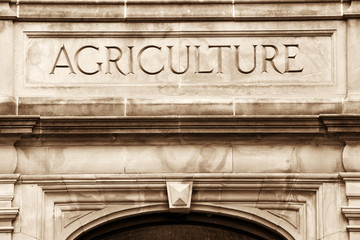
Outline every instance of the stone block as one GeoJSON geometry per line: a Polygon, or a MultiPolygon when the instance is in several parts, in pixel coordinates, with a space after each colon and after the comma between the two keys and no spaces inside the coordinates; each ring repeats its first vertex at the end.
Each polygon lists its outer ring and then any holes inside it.
{"type": "Polygon", "coordinates": [[[12,146],[0,146],[0,166],[1,166],[0,170],[0,174],[10,174],[14,173],[17,163],[17,154],[15,148],[12,146]]]}
{"type": "Polygon", "coordinates": [[[218,99],[214,98],[209,99],[185,98],[177,99],[171,98],[159,98],[157,99],[127,99],[126,112],[126,116],[150,116],[173,115],[233,115],[233,105],[231,100],[218,99]]]}
{"type": "Polygon", "coordinates": [[[126,147],[126,152],[125,173],[191,173],[228,172],[232,172],[232,154],[231,147],[224,146],[198,145],[191,146],[187,145],[178,145],[174,146],[130,146],[126,147]]]}
{"type": "Polygon", "coordinates": [[[349,19],[347,22],[347,40],[348,64],[347,68],[348,84],[348,93],[351,97],[351,95],[358,95],[358,100],[360,93],[360,50],[358,46],[358,37],[360,33],[360,28],[359,30],[360,23],[360,19],[349,19]]]}
{"type": "Polygon", "coordinates": [[[59,3],[58,1],[38,2],[29,1],[25,0],[18,3],[18,19],[45,19],[60,20],[60,21],[76,19],[89,20],[99,19],[106,20],[106,19],[110,20],[115,19],[118,21],[124,19],[124,6],[115,2],[112,4],[96,4],[95,2],[91,3],[81,3],[81,1],[73,1],[72,4],[66,4],[66,2],[59,3]]]}
{"type": "Polygon", "coordinates": [[[140,0],[127,0],[127,13],[126,18],[131,20],[136,19],[140,20],[149,19],[159,19],[163,20],[172,19],[191,19],[189,20],[198,19],[205,20],[221,18],[222,19],[233,19],[233,11],[232,6],[230,0],[221,1],[217,1],[212,3],[204,4],[200,2],[196,3],[194,1],[190,4],[186,4],[186,2],[174,1],[159,1],[153,2],[149,5],[146,1],[140,0]]]}
{"type": "MultiPolygon", "coordinates": [[[[346,230],[347,223],[344,219],[341,210],[341,199],[340,189],[338,184],[333,184],[323,183],[322,194],[323,212],[322,210],[323,228],[322,226],[324,236],[328,236],[335,235],[338,233],[347,231],[346,230]]],[[[336,239],[334,238],[328,238],[331,239],[336,239]]],[[[337,239],[342,239],[341,237],[337,239]]]]}
{"type": "Polygon", "coordinates": [[[358,144],[347,144],[344,149],[343,154],[343,163],[344,167],[347,172],[359,172],[360,170],[360,162],[359,158],[360,154],[360,145],[358,144]]]}
{"type": "Polygon", "coordinates": [[[355,97],[354,98],[354,94],[353,96],[349,96],[349,99],[346,101],[344,101],[343,108],[343,113],[346,114],[357,114],[359,113],[360,105],[360,95],[359,95],[355,97]]]}
{"type": "Polygon", "coordinates": [[[317,146],[309,145],[293,145],[295,146],[287,145],[257,145],[255,146],[239,145],[234,146],[233,156],[234,172],[285,172],[327,173],[343,171],[342,162],[342,152],[343,146],[331,146],[321,145],[317,146]]]}
{"type": "MultiPolygon", "coordinates": [[[[14,185],[12,184],[1,184],[0,187],[0,196],[13,196],[14,194],[14,185]]],[[[3,201],[7,203],[5,204],[9,204],[12,202],[8,201],[3,201]]],[[[11,206],[7,206],[5,207],[9,207],[11,206]]]]}
{"type": "MultiPolygon", "coordinates": [[[[13,58],[14,60],[13,51],[13,21],[0,21],[0,46],[2,46],[0,49],[0,66],[1,64],[0,73],[0,96],[13,96],[13,88],[14,84],[13,75],[14,67],[13,58]]],[[[1,112],[3,107],[1,107],[0,110],[1,112]]]]}
{"type": "Polygon", "coordinates": [[[18,149],[18,155],[19,159],[16,171],[23,174],[53,174],[98,173],[124,173],[123,154],[123,147],[99,146],[81,146],[75,147],[23,147],[18,149]]]}
{"type": "Polygon", "coordinates": [[[16,115],[16,108],[17,108],[16,104],[16,100],[12,97],[0,97],[0,115],[16,115]]]}
{"type": "Polygon", "coordinates": [[[294,158],[295,148],[294,146],[258,146],[236,145],[233,150],[233,156],[234,172],[291,172],[296,167],[296,163],[294,158]]]}
{"type": "Polygon", "coordinates": [[[103,98],[99,99],[69,98],[19,98],[19,102],[18,111],[19,115],[30,115],[53,116],[124,116],[124,100],[119,98],[103,98]]]}
{"type": "MultiPolygon", "coordinates": [[[[39,224],[41,221],[41,213],[44,209],[41,209],[41,190],[38,186],[29,184],[30,185],[22,185],[19,192],[21,200],[19,206],[21,210],[20,215],[15,221],[15,225],[16,225],[20,233],[16,234],[18,237],[23,235],[30,236],[32,237],[29,239],[36,239],[40,238],[40,233],[41,225],[39,224]]],[[[22,239],[20,238],[15,238],[16,239],[22,239]]],[[[26,239],[28,238],[23,238],[26,239]]]]}
{"type": "MultiPolygon", "coordinates": [[[[350,181],[346,182],[346,192],[347,196],[360,196],[360,186],[359,182],[355,181],[350,181]]],[[[354,197],[355,198],[351,198],[351,200],[358,201],[356,202],[360,203],[360,200],[354,197]]]]}
{"type": "Polygon", "coordinates": [[[295,154],[298,165],[297,166],[296,172],[328,173],[335,172],[339,172],[344,171],[342,160],[342,152],[344,148],[342,145],[303,145],[305,146],[300,146],[296,148],[296,152],[295,154]]]}
{"type": "Polygon", "coordinates": [[[12,234],[10,233],[0,233],[0,238],[3,240],[12,240],[12,234]]]}
{"type": "Polygon", "coordinates": [[[46,174],[50,172],[47,168],[48,156],[48,148],[44,147],[21,147],[23,148],[18,148],[16,149],[18,157],[18,162],[15,173],[28,174],[46,174]]]}
{"type": "Polygon", "coordinates": [[[235,19],[261,19],[270,18],[274,19],[289,18],[299,18],[299,19],[319,17],[321,18],[325,16],[334,16],[338,17],[342,16],[342,7],[340,3],[334,1],[320,2],[300,2],[286,1],[280,4],[276,4],[264,2],[251,2],[239,0],[235,0],[235,19]]]}
{"type": "Polygon", "coordinates": [[[237,99],[235,102],[235,111],[236,115],[316,115],[325,113],[334,114],[342,112],[342,100],[340,99],[334,101],[333,99],[323,99],[320,101],[315,99],[315,100],[310,99],[306,101],[299,99],[286,100],[284,99],[257,99],[253,100],[241,99],[237,99]]]}

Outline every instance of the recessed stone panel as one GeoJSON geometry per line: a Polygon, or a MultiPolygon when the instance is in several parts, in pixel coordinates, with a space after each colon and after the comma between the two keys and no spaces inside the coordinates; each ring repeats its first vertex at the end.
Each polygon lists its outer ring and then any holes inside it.
{"type": "Polygon", "coordinates": [[[233,83],[262,84],[330,84],[334,82],[333,68],[334,60],[332,52],[334,47],[333,30],[317,31],[285,31],[279,30],[274,32],[262,31],[224,31],[170,32],[162,31],[140,32],[76,32],[71,31],[65,32],[25,32],[27,39],[27,45],[26,80],[27,84],[61,85],[96,84],[164,84],[171,83],[194,84],[220,84],[233,83]]]}
{"type": "Polygon", "coordinates": [[[343,93],[344,82],[338,77],[343,71],[341,64],[344,56],[342,50],[342,40],[338,35],[338,31],[343,31],[342,26],[335,22],[324,23],[320,29],[318,25],[310,26],[303,23],[295,23],[290,29],[287,23],[281,24],[268,23],[261,26],[253,23],[231,23],[226,29],[216,22],[211,29],[207,24],[187,23],[167,26],[160,24],[145,28],[141,25],[131,24],[137,31],[129,31],[129,25],[119,24],[112,24],[106,29],[88,22],[88,28],[79,28],[75,25],[70,26],[64,25],[54,30],[54,26],[45,26],[39,30],[24,25],[23,29],[17,29],[23,37],[23,47],[19,47],[18,61],[23,61],[24,66],[17,76],[19,94],[29,96],[34,94],[31,90],[40,89],[41,96],[50,96],[51,91],[63,96],[84,96],[107,97],[121,96],[208,95],[258,95],[265,94],[278,95],[319,93],[318,95],[343,93]]]}

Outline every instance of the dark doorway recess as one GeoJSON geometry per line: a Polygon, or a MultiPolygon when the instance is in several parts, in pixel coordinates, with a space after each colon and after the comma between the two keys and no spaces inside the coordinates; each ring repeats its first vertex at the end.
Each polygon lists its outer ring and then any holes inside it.
{"type": "Polygon", "coordinates": [[[264,227],[254,223],[235,218],[209,214],[196,213],[186,214],[163,213],[159,214],[147,214],[106,223],[88,231],[76,238],[76,240],[286,240],[284,238],[264,227]]]}

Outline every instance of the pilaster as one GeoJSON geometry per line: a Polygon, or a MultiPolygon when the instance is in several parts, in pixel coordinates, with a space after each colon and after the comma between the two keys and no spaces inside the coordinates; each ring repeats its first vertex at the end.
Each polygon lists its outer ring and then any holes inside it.
{"type": "Polygon", "coordinates": [[[5,240],[12,240],[12,233],[14,229],[12,223],[17,216],[19,212],[19,208],[12,206],[12,202],[14,197],[14,185],[19,177],[19,174],[2,174],[0,177],[0,239],[5,240]]]}

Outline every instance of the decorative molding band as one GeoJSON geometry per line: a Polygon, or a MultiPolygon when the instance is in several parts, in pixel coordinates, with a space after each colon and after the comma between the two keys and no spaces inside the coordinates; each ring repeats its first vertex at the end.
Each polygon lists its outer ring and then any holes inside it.
{"type": "Polygon", "coordinates": [[[35,126],[33,134],[123,134],[156,133],[173,133],[177,134],[182,133],[254,133],[315,133],[324,132],[324,128],[319,120],[318,116],[245,116],[241,117],[225,116],[204,116],[168,117],[163,117],[72,117],[68,118],[64,117],[41,117],[39,123],[35,126]]]}
{"type": "MultiPolygon", "coordinates": [[[[0,174],[0,184],[14,184],[19,180],[20,176],[20,174],[0,174]]],[[[1,196],[4,197],[4,196],[5,195],[1,196]]],[[[7,194],[6,196],[8,196],[7,194]]]]}
{"type": "Polygon", "coordinates": [[[157,190],[166,188],[166,182],[186,181],[193,182],[193,188],[197,190],[212,190],[217,191],[223,189],[235,191],[260,188],[264,190],[278,189],[279,187],[284,189],[295,190],[318,191],[319,187],[324,183],[337,182],[341,181],[338,174],[247,174],[159,174],[155,175],[149,174],[101,174],[73,175],[21,175],[19,182],[22,184],[38,184],[45,192],[58,191],[77,191],[80,189],[96,190],[103,189],[105,190],[110,189],[126,190],[133,189],[135,184],[140,189],[146,189],[157,190]]]}
{"type": "Polygon", "coordinates": [[[175,1],[167,0],[104,0],[100,1],[94,0],[22,0],[20,1],[14,0],[1,1],[4,6],[3,14],[0,10],[0,18],[4,19],[12,17],[19,21],[80,21],[142,21],[146,20],[157,21],[167,21],[171,20],[182,21],[207,20],[229,21],[240,20],[271,20],[294,19],[340,19],[344,17],[357,17],[357,3],[352,3],[350,9],[344,13],[342,9],[346,9],[350,6],[351,0],[329,0],[325,1],[319,0],[179,0],[175,1]],[[17,12],[16,17],[14,12],[17,12]]]}
{"type": "Polygon", "coordinates": [[[347,18],[356,18],[360,17],[360,2],[357,0],[352,0],[351,2],[351,6],[344,12],[344,16],[347,18]]]}
{"type": "Polygon", "coordinates": [[[0,136],[13,135],[64,135],[115,134],[225,134],[269,134],[282,133],[305,134],[324,134],[349,135],[351,139],[358,139],[357,134],[360,133],[360,115],[335,115],[277,115],[237,116],[169,116],[123,117],[51,117],[29,116],[0,116],[0,136]]]}
{"type": "Polygon", "coordinates": [[[0,222],[3,221],[13,221],[15,219],[19,212],[19,208],[15,208],[15,207],[13,208],[0,208],[0,222]]]}
{"type": "Polygon", "coordinates": [[[0,227],[0,233],[12,233],[14,229],[14,227],[9,226],[7,227],[0,227]]]}
{"type": "Polygon", "coordinates": [[[333,133],[359,133],[360,131],[360,115],[358,114],[340,115],[335,114],[331,115],[320,115],[321,120],[322,120],[326,127],[328,132],[333,133]]]}
{"type": "Polygon", "coordinates": [[[1,116],[0,119],[0,134],[27,134],[32,133],[32,129],[38,121],[39,120],[39,116],[1,116]]]}
{"type": "Polygon", "coordinates": [[[344,206],[342,207],[342,211],[346,218],[348,218],[350,220],[355,220],[360,218],[360,207],[344,206]]]}
{"type": "Polygon", "coordinates": [[[348,181],[360,181],[360,173],[358,172],[342,172],[340,173],[339,173],[343,180],[348,181]]]}
{"type": "Polygon", "coordinates": [[[14,207],[12,208],[0,208],[0,222],[2,225],[0,228],[0,233],[12,233],[14,229],[14,227],[12,227],[12,223],[15,219],[19,213],[19,208],[14,207]]]}
{"type": "Polygon", "coordinates": [[[351,232],[360,232],[360,225],[348,225],[347,228],[348,231],[351,232]]]}

